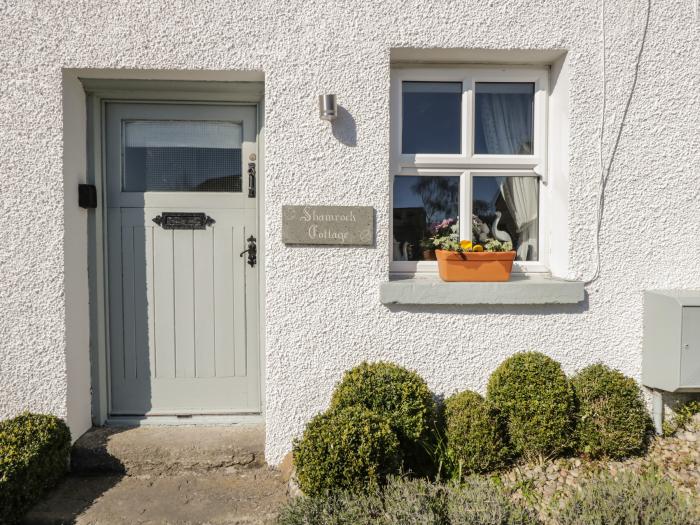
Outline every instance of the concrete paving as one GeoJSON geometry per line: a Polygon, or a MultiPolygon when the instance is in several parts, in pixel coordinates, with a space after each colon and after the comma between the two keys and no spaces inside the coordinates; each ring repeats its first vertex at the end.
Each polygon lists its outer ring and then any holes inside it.
{"type": "Polygon", "coordinates": [[[286,485],[279,473],[265,468],[258,468],[229,473],[189,473],[177,475],[147,476],[83,476],[71,475],[41,503],[26,516],[25,523],[35,525],[86,524],[153,524],[157,523],[182,524],[235,524],[258,525],[274,523],[278,510],[286,500],[286,485]]]}
{"type": "Polygon", "coordinates": [[[25,523],[39,525],[74,524],[235,524],[258,525],[274,523],[278,510],[287,499],[287,482],[281,472],[266,467],[263,456],[264,430],[263,426],[235,426],[231,427],[155,427],[94,429],[77,441],[72,454],[72,473],[25,517],[25,523]]]}

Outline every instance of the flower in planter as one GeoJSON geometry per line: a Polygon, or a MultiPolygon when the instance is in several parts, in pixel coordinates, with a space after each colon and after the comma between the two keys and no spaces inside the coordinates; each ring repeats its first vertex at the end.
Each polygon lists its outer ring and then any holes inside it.
{"type": "Polygon", "coordinates": [[[496,239],[489,239],[484,246],[485,250],[489,252],[501,252],[512,251],[513,247],[512,242],[508,241],[503,242],[496,239]]]}
{"type": "Polygon", "coordinates": [[[459,253],[470,252],[507,252],[513,250],[512,242],[508,241],[504,242],[493,238],[489,238],[480,244],[476,244],[472,241],[459,239],[459,223],[457,219],[447,218],[442,221],[431,224],[427,233],[427,237],[421,241],[421,245],[422,249],[431,250],[439,250],[450,251],[459,253]]]}

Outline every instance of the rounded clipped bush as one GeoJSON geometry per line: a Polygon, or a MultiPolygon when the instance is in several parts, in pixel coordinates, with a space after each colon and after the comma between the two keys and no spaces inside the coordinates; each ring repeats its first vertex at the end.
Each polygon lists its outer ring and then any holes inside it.
{"type": "Polygon", "coordinates": [[[70,432],[63,420],[51,415],[24,413],[13,418],[0,422],[0,523],[13,523],[20,520],[24,513],[36,503],[48,489],[52,488],[63,476],[67,471],[70,451],[71,439],[70,432]]]}
{"type": "Polygon", "coordinates": [[[445,434],[447,441],[447,451],[450,462],[455,469],[463,474],[481,473],[495,470],[505,466],[508,456],[508,449],[506,445],[504,425],[494,408],[489,405],[478,393],[470,391],[464,391],[449,397],[445,402],[445,434]]]}
{"type": "Polygon", "coordinates": [[[582,370],[571,380],[576,400],[576,445],[579,452],[593,458],[607,457],[618,459],[641,453],[646,449],[648,431],[651,424],[640,389],[634,380],[602,364],[595,364],[582,370]]]}
{"type": "Polygon", "coordinates": [[[387,417],[362,407],[356,406],[329,411],[317,416],[309,422],[301,439],[295,443],[293,456],[299,483],[303,492],[310,496],[324,495],[339,490],[364,491],[377,488],[385,482],[387,476],[399,472],[401,461],[400,445],[387,417]]]}
{"type": "Polygon", "coordinates": [[[493,373],[488,382],[487,399],[505,418],[509,439],[514,453],[523,455],[528,460],[554,456],[569,448],[572,444],[574,401],[571,387],[559,364],[547,356],[537,352],[523,352],[506,359],[493,373]]]}
{"type": "Polygon", "coordinates": [[[641,476],[635,473],[626,473],[613,477],[595,478],[587,481],[566,501],[555,522],[561,525],[595,525],[606,524],[627,525],[652,524],[675,525],[695,525],[700,522],[700,514],[690,501],[676,491],[667,480],[651,475],[641,476]]]}
{"type": "Polygon", "coordinates": [[[333,394],[330,407],[337,408],[359,405],[391,418],[392,424],[400,437],[412,440],[417,440],[427,435],[434,428],[435,418],[435,404],[433,396],[424,379],[414,372],[392,363],[378,362],[374,363],[363,363],[346,372],[333,394]]]}
{"type": "Polygon", "coordinates": [[[436,423],[436,407],[433,395],[424,379],[416,373],[400,366],[385,362],[363,363],[346,372],[334,391],[331,401],[331,409],[337,409],[350,406],[361,406],[387,417],[400,441],[405,461],[404,468],[425,476],[433,473],[434,467],[429,451],[434,448],[434,431],[436,423]]]}

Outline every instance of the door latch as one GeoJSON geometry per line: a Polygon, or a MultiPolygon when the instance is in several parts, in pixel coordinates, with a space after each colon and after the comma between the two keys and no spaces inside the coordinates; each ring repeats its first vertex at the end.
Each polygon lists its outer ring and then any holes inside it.
{"type": "Polygon", "coordinates": [[[256,198],[256,167],[255,163],[251,162],[248,166],[249,185],[248,196],[250,198],[256,198]]]}
{"type": "Polygon", "coordinates": [[[243,257],[244,253],[248,253],[248,259],[247,263],[252,267],[256,266],[257,259],[257,251],[256,238],[251,234],[247,240],[248,244],[247,249],[240,253],[239,257],[243,257]]]}

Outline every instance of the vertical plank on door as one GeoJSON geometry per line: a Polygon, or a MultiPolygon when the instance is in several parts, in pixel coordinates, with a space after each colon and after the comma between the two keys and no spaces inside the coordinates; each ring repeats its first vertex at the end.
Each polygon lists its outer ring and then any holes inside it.
{"type": "Polygon", "coordinates": [[[139,226],[133,226],[133,261],[134,275],[133,302],[135,357],[135,375],[139,380],[144,381],[150,377],[149,348],[149,322],[148,307],[149,301],[147,295],[147,267],[151,267],[147,263],[151,250],[147,243],[147,228],[139,226]]]}
{"type": "Polygon", "coordinates": [[[173,281],[175,313],[175,343],[176,365],[176,377],[194,378],[196,374],[194,327],[194,269],[193,230],[174,230],[173,253],[174,266],[173,281]]]}
{"type": "MultiPolygon", "coordinates": [[[[235,327],[234,354],[234,368],[236,376],[245,376],[247,372],[246,359],[246,304],[245,279],[247,264],[247,257],[243,258],[233,262],[231,270],[234,281],[234,291],[233,295],[234,307],[234,318],[232,321],[235,327]]],[[[246,235],[245,228],[233,230],[234,235],[235,245],[247,247],[246,235]]]]}
{"type": "Polygon", "coordinates": [[[155,377],[155,337],[154,280],[155,271],[154,262],[154,227],[150,226],[145,229],[146,239],[145,237],[146,251],[146,281],[145,286],[146,290],[147,310],[148,350],[147,355],[148,369],[151,378],[155,377]]]}
{"type": "Polygon", "coordinates": [[[213,245],[214,241],[213,229],[194,231],[194,294],[194,343],[196,362],[196,377],[215,377],[215,351],[214,298],[215,290],[214,286],[213,245]]]}
{"type": "Polygon", "coordinates": [[[129,219],[128,210],[124,210],[122,217],[122,285],[123,317],[124,364],[125,379],[136,379],[136,356],[137,348],[135,336],[135,316],[134,285],[135,278],[134,271],[134,226],[129,219]]]}
{"type": "Polygon", "coordinates": [[[109,302],[109,354],[112,386],[115,393],[119,391],[116,383],[122,383],[124,379],[123,311],[122,292],[122,253],[121,240],[122,218],[120,209],[110,208],[108,212],[108,262],[109,272],[108,276],[109,302]]]}
{"type": "Polygon", "coordinates": [[[233,304],[234,290],[233,271],[234,257],[233,234],[234,229],[227,220],[220,220],[212,229],[214,240],[214,300],[215,322],[215,349],[216,377],[230,377],[234,375],[233,347],[234,343],[234,320],[233,304]]]}
{"type": "Polygon", "coordinates": [[[154,272],[154,317],[156,330],[154,335],[155,339],[155,377],[162,378],[175,378],[175,340],[173,278],[173,231],[156,228],[154,232],[153,256],[154,272]]]}

